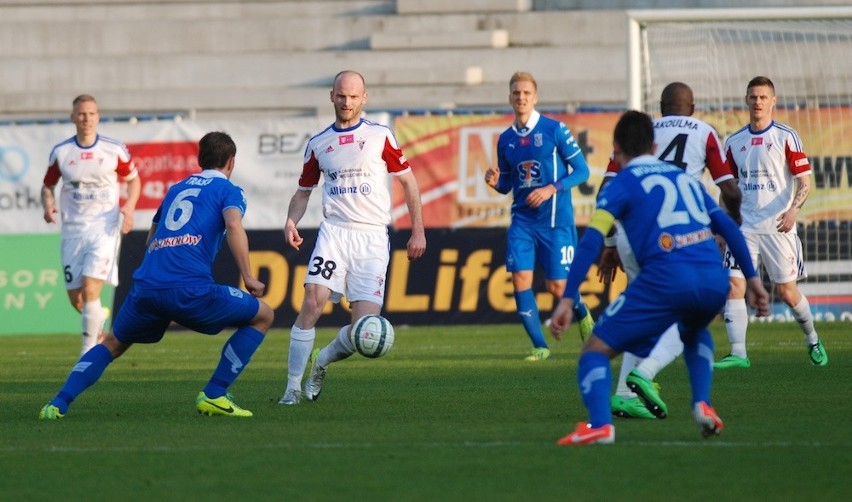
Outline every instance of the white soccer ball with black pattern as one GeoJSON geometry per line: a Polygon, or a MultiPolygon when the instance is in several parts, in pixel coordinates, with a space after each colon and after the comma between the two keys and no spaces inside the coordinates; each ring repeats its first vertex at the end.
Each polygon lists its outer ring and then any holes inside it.
{"type": "Polygon", "coordinates": [[[351,342],[359,353],[368,358],[377,358],[386,354],[392,348],[394,341],[394,331],[393,327],[389,321],[383,317],[378,315],[366,315],[356,321],[349,333],[351,342]]]}

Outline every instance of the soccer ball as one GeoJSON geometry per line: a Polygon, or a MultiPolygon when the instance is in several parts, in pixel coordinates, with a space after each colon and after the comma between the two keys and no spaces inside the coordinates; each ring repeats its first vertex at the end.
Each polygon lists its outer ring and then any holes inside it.
{"type": "Polygon", "coordinates": [[[364,356],[370,358],[377,358],[386,354],[392,346],[394,341],[394,331],[393,327],[389,321],[383,317],[378,315],[367,315],[357,320],[350,331],[350,340],[358,352],[364,356]]]}

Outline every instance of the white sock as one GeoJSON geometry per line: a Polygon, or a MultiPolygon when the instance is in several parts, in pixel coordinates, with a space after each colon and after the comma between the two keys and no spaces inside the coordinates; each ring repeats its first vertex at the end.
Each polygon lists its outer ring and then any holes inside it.
{"type": "Polygon", "coordinates": [[[106,328],[107,322],[111,314],[111,309],[105,306],[104,305],[103,309],[103,320],[101,324],[101,330],[98,339],[98,344],[102,341],[108,330],[106,328]]]}
{"type": "Polygon", "coordinates": [[[747,358],[746,343],[746,334],[748,322],[748,317],[745,299],[728,299],[725,305],[724,312],[727,333],[731,348],[731,354],[743,358],[747,358]]]}
{"type": "Polygon", "coordinates": [[[294,325],[291,329],[288,359],[288,375],[287,390],[295,389],[298,390],[301,388],[301,382],[304,375],[308,360],[313,347],[316,333],[314,328],[306,329],[301,329],[294,325]]]}
{"type": "Polygon", "coordinates": [[[802,294],[800,302],[796,306],[791,308],[795,319],[799,324],[805,336],[807,344],[810,345],[816,344],[819,340],[818,335],[815,330],[813,318],[811,312],[809,303],[806,297],[802,294]]]}
{"type": "Polygon", "coordinates": [[[647,378],[653,381],[658,373],[665,367],[673,362],[683,351],[683,344],[681,340],[677,324],[672,324],[661,336],[649,355],[637,366],[637,370],[647,378]]]}
{"type": "Polygon", "coordinates": [[[325,367],[334,362],[345,359],[354,354],[356,350],[349,337],[348,333],[351,325],[346,325],[340,329],[336,337],[325,347],[321,350],[317,359],[320,366],[325,367]]]}
{"type": "Polygon", "coordinates": [[[85,353],[97,344],[98,337],[103,327],[105,317],[102,305],[100,299],[84,303],[81,316],[82,324],[82,346],[81,355],[85,353]]]}
{"type": "Polygon", "coordinates": [[[622,397],[629,399],[636,397],[636,394],[632,392],[626,384],[626,379],[629,373],[641,362],[641,358],[629,352],[623,352],[621,366],[615,394],[622,397]]]}

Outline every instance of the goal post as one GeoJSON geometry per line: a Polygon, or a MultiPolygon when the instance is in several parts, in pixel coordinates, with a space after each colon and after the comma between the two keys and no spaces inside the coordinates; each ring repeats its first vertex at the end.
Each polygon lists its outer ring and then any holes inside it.
{"type": "MultiPolygon", "coordinates": [[[[746,84],[756,75],[772,78],[776,88],[777,101],[775,119],[797,129],[813,169],[811,194],[799,217],[799,232],[805,246],[805,260],[809,278],[799,285],[811,302],[818,319],[852,320],[852,57],[852,7],[841,7],[642,10],[627,10],[628,94],[627,107],[658,115],[660,92],[672,80],[687,83],[694,91],[696,115],[715,126],[723,139],[749,122],[745,104],[746,84]]],[[[785,307],[776,303],[776,317],[790,318],[785,307]]]]}

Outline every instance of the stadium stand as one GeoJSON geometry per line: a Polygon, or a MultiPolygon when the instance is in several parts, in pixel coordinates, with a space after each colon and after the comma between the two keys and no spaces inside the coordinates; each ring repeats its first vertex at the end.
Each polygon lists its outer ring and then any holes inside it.
{"type": "MultiPolygon", "coordinates": [[[[369,81],[371,110],[402,110],[506,109],[506,80],[513,71],[523,69],[536,75],[542,87],[540,107],[571,110],[583,106],[622,107],[626,99],[625,8],[728,7],[739,5],[737,0],[645,0],[482,0],[462,2],[455,0],[310,0],[210,0],[32,0],[0,0],[0,87],[0,118],[66,116],[69,97],[84,92],[96,95],[106,110],[118,114],[181,113],[197,117],[247,115],[308,115],[327,108],[327,91],[336,72],[347,67],[361,71],[369,81]]],[[[803,2],[764,0],[758,5],[787,6],[803,2]]],[[[825,0],[822,4],[843,4],[841,0],[825,0]]]]}

